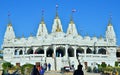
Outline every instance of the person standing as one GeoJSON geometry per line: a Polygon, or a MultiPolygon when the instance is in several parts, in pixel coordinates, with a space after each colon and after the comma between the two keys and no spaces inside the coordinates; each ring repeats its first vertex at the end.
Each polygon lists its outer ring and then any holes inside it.
{"type": "Polygon", "coordinates": [[[83,73],[82,68],[83,66],[80,64],[79,63],[77,70],[74,71],[73,75],[84,75],[84,71],[83,73]]]}
{"type": "Polygon", "coordinates": [[[31,75],[40,75],[38,70],[34,64],[34,66],[32,70],[31,75]]]}
{"type": "Polygon", "coordinates": [[[49,72],[51,69],[51,64],[49,62],[48,66],[49,72]]]}
{"type": "Polygon", "coordinates": [[[40,72],[39,70],[40,74],[40,75],[44,75],[44,71],[45,72],[43,67],[42,66],[40,72]]]}
{"type": "Polygon", "coordinates": [[[3,69],[2,74],[2,75],[6,74],[5,73],[3,69]]]}
{"type": "Polygon", "coordinates": [[[47,68],[47,63],[44,63],[44,69],[46,72],[47,68]]]}

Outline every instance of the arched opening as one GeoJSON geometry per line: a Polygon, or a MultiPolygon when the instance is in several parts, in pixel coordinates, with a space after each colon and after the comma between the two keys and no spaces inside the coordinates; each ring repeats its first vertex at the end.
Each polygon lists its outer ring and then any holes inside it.
{"type": "Polygon", "coordinates": [[[43,48],[39,48],[37,49],[36,49],[35,53],[38,54],[44,54],[44,49],[43,48]]]}
{"type": "Polygon", "coordinates": [[[63,57],[65,54],[65,48],[63,47],[58,47],[56,50],[56,57],[63,57]]]}
{"type": "Polygon", "coordinates": [[[50,47],[47,49],[46,56],[47,57],[53,57],[53,49],[54,48],[50,47]]]}
{"type": "Polygon", "coordinates": [[[76,56],[78,56],[78,54],[83,54],[84,53],[84,49],[80,47],[76,49],[76,56]]]}
{"type": "Polygon", "coordinates": [[[74,49],[71,47],[69,47],[68,50],[68,56],[70,57],[74,57],[74,49]]]}
{"type": "Polygon", "coordinates": [[[23,51],[21,49],[19,52],[19,55],[22,55],[23,53],[23,51]]]}
{"type": "Polygon", "coordinates": [[[98,51],[98,54],[106,54],[106,50],[104,48],[100,48],[98,51]]]}
{"type": "Polygon", "coordinates": [[[15,55],[19,54],[17,53],[17,49],[14,51],[14,55],[15,55]]]}
{"type": "Polygon", "coordinates": [[[119,57],[120,57],[120,52],[116,52],[116,56],[119,57]]]}
{"type": "Polygon", "coordinates": [[[33,54],[33,50],[34,49],[30,48],[27,50],[27,54],[33,54]]]}
{"type": "Polygon", "coordinates": [[[88,47],[86,51],[86,53],[91,54],[92,52],[92,50],[88,47]]]}

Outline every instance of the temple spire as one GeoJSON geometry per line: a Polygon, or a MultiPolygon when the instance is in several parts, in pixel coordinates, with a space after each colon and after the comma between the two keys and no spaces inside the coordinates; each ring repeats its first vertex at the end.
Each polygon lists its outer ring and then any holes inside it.
{"type": "Polygon", "coordinates": [[[10,20],[10,13],[8,11],[8,23],[4,37],[4,41],[6,41],[11,40],[15,38],[15,34],[13,29],[12,24],[10,20]]]}
{"type": "Polygon", "coordinates": [[[77,10],[73,9],[70,17],[70,21],[67,31],[68,36],[70,34],[72,34],[74,36],[78,35],[78,33],[76,27],[76,26],[73,20],[73,13],[77,10]]]}
{"type": "Polygon", "coordinates": [[[48,33],[44,20],[44,10],[42,10],[42,14],[41,23],[39,25],[38,30],[36,35],[37,37],[42,36],[43,36],[43,37],[48,35],[48,33]]]}
{"type": "Polygon", "coordinates": [[[58,5],[56,5],[56,15],[53,23],[52,32],[63,32],[61,21],[58,15],[58,5]]]}
{"type": "Polygon", "coordinates": [[[109,19],[107,28],[106,33],[106,39],[108,43],[109,41],[109,44],[113,44],[116,45],[116,35],[111,21],[112,20],[112,16],[110,14],[110,19],[109,19]]]}
{"type": "Polygon", "coordinates": [[[55,19],[59,19],[58,12],[58,5],[56,3],[56,15],[55,19]]]}

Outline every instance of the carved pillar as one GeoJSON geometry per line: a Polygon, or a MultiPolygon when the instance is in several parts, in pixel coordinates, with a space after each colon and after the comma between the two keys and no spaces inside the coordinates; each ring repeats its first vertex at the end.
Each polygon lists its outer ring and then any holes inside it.
{"type": "Polygon", "coordinates": [[[56,57],[56,45],[53,45],[53,56],[56,57]]]}
{"type": "Polygon", "coordinates": [[[76,52],[77,46],[75,46],[73,47],[74,51],[74,56],[76,59],[76,52]]]}
{"type": "Polygon", "coordinates": [[[84,53],[85,57],[86,57],[87,52],[86,54],[87,47],[82,48],[84,49],[84,53]]]}
{"type": "Polygon", "coordinates": [[[53,45],[53,52],[54,64],[54,69],[57,70],[57,66],[56,59],[56,45],[53,45]]]}
{"type": "Polygon", "coordinates": [[[25,48],[24,47],[22,48],[23,54],[24,56],[25,54],[25,48]]]}
{"type": "Polygon", "coordinates": [[[38,47],[33,47],[33,53],[34,55],[37,48],[38,50],[38,47]]]}
{"type": "Polygon", "coordinates": [[[66,45],[65,48],[65,57],[68,57],[68,45],[66,45]]]}
{"type": "Polygon", "coordinates": [[[12,55],[15,55],[15,48],[13,48],[13,50],[12,53],[13,51],[12,55]]]}
{"type": "Polygon", "coordinates": [[[46,57],[46,52],[48,48],[48,46],[44,46],[44,57],[46,57]]]}

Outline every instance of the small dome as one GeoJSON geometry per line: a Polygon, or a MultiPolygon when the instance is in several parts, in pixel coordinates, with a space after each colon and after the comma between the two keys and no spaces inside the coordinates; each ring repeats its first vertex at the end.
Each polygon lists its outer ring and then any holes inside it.
{"type": "Polygon", "coordinates": [[[83,37],[79,35],[75,38],[79,39],[83,39],[83,37]]]}
{"type": "Polygon", "coordinates": [[[92,40],[97,41],[97,37],[93,37],[92,40]]]}
{"type": "Polygon", "coordinates": [[[104,41],[104,38],[102,37],[99,38],[100,41],[104,41]]]}
{"type": "Polygon", "coordinates": [[[85,36],[84,38],[85,40],[89,40],[92,39],[88,36],[85,36]]]}

